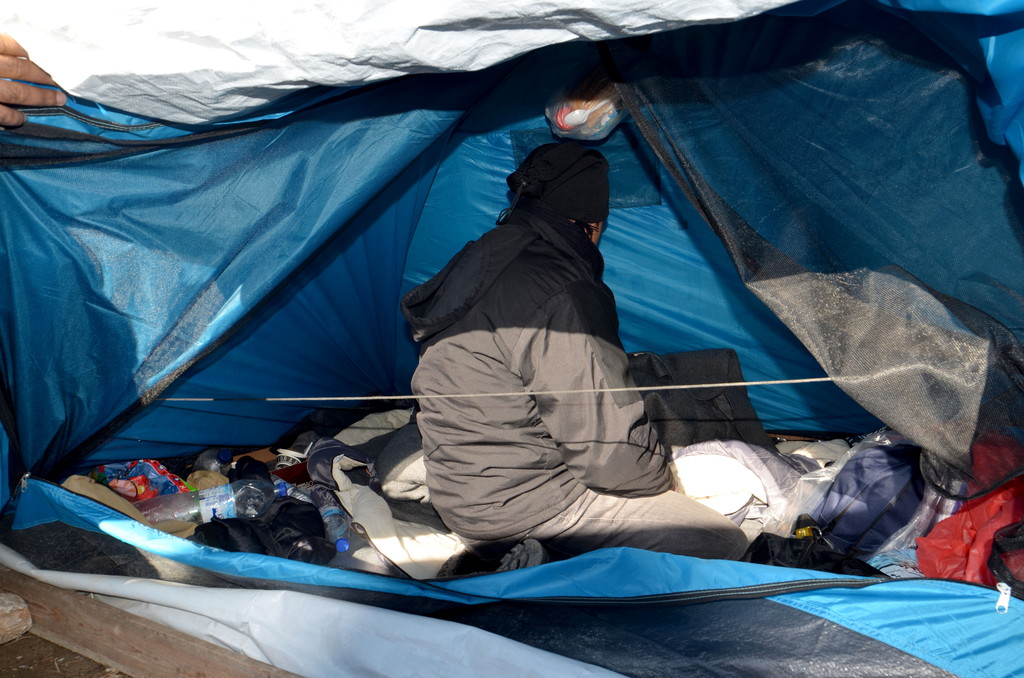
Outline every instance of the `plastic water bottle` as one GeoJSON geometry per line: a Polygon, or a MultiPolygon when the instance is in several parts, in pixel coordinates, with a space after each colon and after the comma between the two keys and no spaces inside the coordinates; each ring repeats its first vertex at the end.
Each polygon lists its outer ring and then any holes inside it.
{"type": "Polygon", "coordinates": [[[307,503],[313,503],[312,497],[308,491],[301,486],[289,482],[282,479],[274,473],[270,473],[271,478],[277,488],[284,486],[286,495],[307,503]]]}
{"type": "Polygon", "coordinates": [[[320,513],[324,524],[325,537],[334,544],[336,549],[340,554],[350,549],[350,538],[351,521],[332,492],[322,485],[314,485],[310,490],[309,495],[320,513]]]}
{"type": "Polygon", "coordinates": [[[200,523],[210,522],[214,517],[223,518],[253,518],[263,514],[270,506],[276,496],[286,496],[286,489],[282,484],[278,486],[263,479],[243,479],[231,483],[197,491],[163,495],[136,502],[134,506],[152,523],[170,519],[200,523]]]}
{"type": "Polygon", "coordinates": [[[193,471],[198,470],[203,470],[212,471],[226,475],[230,467],[233,457],[231,450],[224,448],[208,448],[198,454],[193,463],[193,471]]]}
{"type": "Polygon", "coordinates": [[[395,576],[395,566],[385,559],[371,543],[363,527],[357,523],[353,523],[332,491],[321,485],[314,484],[310,488],[309,492],[324,521],[325,535],[335,544],[336,553],[328,564],[329,567],[348,570],[356,570],[395,576]]]}

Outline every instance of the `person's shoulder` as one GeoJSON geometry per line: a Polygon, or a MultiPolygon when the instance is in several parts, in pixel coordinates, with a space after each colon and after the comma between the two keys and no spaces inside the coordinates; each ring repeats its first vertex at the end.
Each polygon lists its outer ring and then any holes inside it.
{"type": "Polygon", "coordinates": [[[580,278],[580,274],[563,252],[546,241],[539,239],[532,242],[509,264],[501,278],[501,282],[513,285],[561,289],[580,278]]]}

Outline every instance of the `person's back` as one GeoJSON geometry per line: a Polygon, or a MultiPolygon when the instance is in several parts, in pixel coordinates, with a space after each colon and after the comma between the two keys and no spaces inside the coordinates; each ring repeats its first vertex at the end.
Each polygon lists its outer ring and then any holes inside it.
{"type": "MultiPolygon", "coordinates": [[[[613,490],[655,493],[670,488],[653,427],[633,425],[644,419],[642,399],[634,396],[587,393],[531,395],[527,391],[620,388],[624,385],[612,294],[598,279],[592,264],[556,242],[561,235],[524,213],[474,244],[475,256],[492,258],[522,248],[493,279],[465,315],[424,343],[412,387],[417,395],[470,394],[464,398],[424,399],[417,419],[423,438],[432,503],[449,526],[459,534],[481,540],[497,539],[521,531],[559,514],[586,490],[564,461],[576,448],[589,457],[611,456],[627,445],[632,427],[640,440],[633,465],[624,459],[601,467],[613,490]],[[613,369],[582,369],[579,361],[591,356],[613,369]],[[585,317],[578,310],[582,304],[599,312],[585,317]],[[537,353],[546,349],[558,353],[550,358],[537,353]],[[603,456],[596,448],[611,448],[603,456]]],[[[596,477],[597,469],[586,472],[581,462],[576,473],[596,477]]],[[[450,290],[476,287],[452,285],[450,290]]]]}
{"type": "MultiPolygon", "coordinates": [[[[573,536],[590,522],[584,515],[606,504],[617,512],[627,499],[665,496],[673,483],[656,432],[647,420],[639,393],[621,389],[632,386],[626,356],[620,344],[613,295],[601,281],[603,266],[593,229],[599,229],[608,212],[607,164],[601,155],[574,144],[553,144],[537,149],[508,180],[517,195],[510,219],[461,251],[436,277],[407,294],[402,307],[423,347],[412,385],[422,408],[417,420],[423,438],[431,500],[448,526],[480,551],[493,542],[499,550],[527,536],[551,533],[544,543],[563,553],[576,553],[605,545],[633,545],[625,523],[607,524],[621,534],[573,536]]],[[[718,514],[704,515],[700,506],[673,492],[658,504],[685,502],[719,531],[735,530],[712,555],[736,558],[745,546],[742,533],[718,514]]],[[[637,541],[636,546],[658,548],[660,540],[637,541]]]]}

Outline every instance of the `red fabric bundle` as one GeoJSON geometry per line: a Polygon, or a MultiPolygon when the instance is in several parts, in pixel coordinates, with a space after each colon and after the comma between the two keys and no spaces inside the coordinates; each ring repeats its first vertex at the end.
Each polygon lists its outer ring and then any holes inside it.
{"type": "Polygon", "coordinates": [[[927,536],[916,539],[918,565],[924,576],[955,579],[994,586],[997,582],[988,565],[995,533],[1002,528],[1019,523],[1024,519],[1024,477],[1018,477],[986,495],[967,501],[956,514],[937,523],[927,536]]]}

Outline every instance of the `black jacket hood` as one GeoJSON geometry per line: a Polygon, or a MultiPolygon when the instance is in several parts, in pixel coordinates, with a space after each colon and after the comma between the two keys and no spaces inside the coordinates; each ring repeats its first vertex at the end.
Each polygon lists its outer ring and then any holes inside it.
{"type": "Polygon", "coordinates": [[[596,280],[603,274],[603,260],[598,250],[577,224],[546,209],[533,201],[523,200],[517,207],[510,221],[487,232],[478,241],[471,241],[439,272],[429,280],[413,289],[404,296],[401,303],[402,312],[412,327],[414,341],[422,341],[446,329],[463,317],[486,292],[512,261],[535,240],[543,239],[591,264],[596,280]]]}

